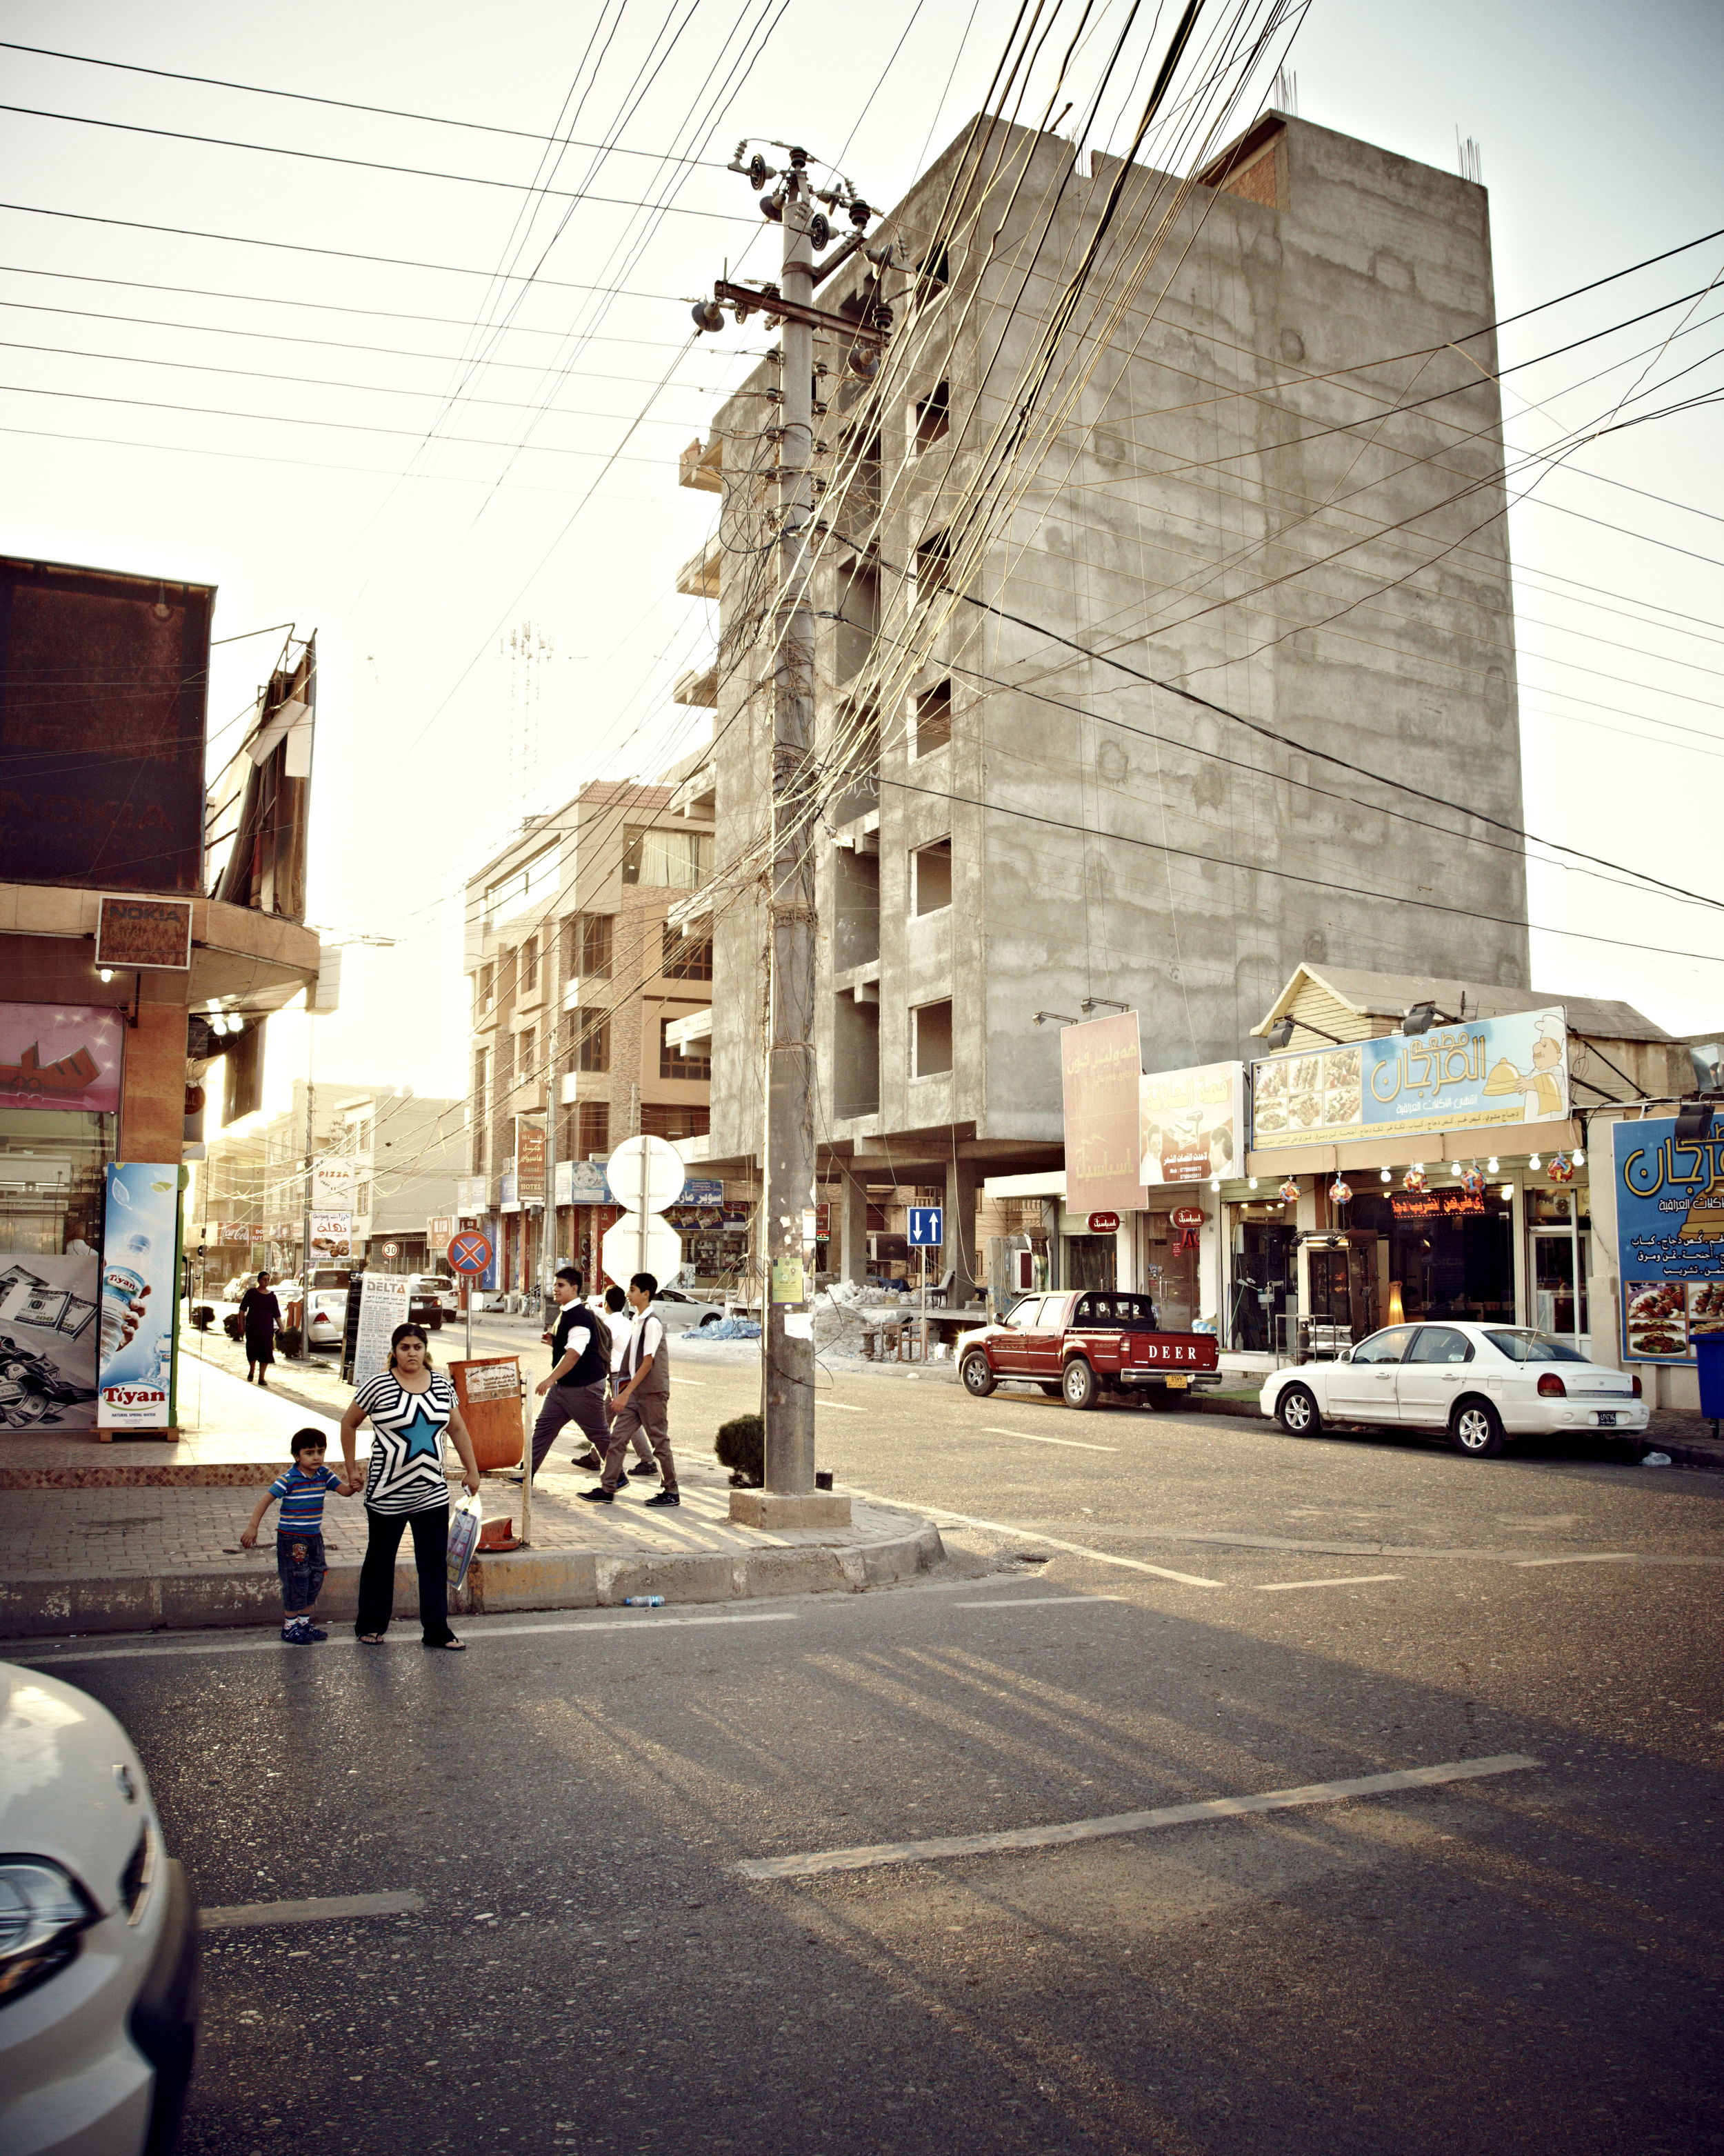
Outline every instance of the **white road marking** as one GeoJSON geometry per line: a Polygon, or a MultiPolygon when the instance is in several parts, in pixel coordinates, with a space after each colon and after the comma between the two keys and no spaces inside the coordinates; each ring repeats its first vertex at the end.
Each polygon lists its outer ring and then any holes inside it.
{"type": "Polygon", "coordinates": [[[984,1432],[1025,1441],[1042,1443],[1111,1453],[1118,1451],[1121,1448],[1111,1445],[1021,1432],[995,1426],[983,1426],[984,1432]]]}
{"type": "MultiPolygon", "coordinates": [[[[1090,1560],[1195,1587],[1219,1589],[1224,1583],[1114,1554],[1052,1537],[1039,1531],[919,1504],[913,1509],[936,1522],[977,1527],[1029,1541],[1090,1560]]],[[[905,1501],[880,1496],[851,1486],[850,1495],[869,1502],[889,1505],[902,1504],[905,1501]]]]}
{"type": "Polygon", "coordinates": [[[707,1381],[696,1381],[673,1373],[670,1381],[675,1383],[691,1386],[696,1389],[702,1389],[707,1381]]]}
{"type": "Polygon", "coordinates": [[[1073,1604],[1101,1603],[1123,1604],[1128,1599],[1121,1595],[1093,1594],[1033,1596],[1003,1602],[997,1599],[965,1601],[954,1604],[952,1607],[971,1609],[1013,1609],[1053,1604],[1073,1604]]]}
{"type": "MultiPolygon", "coordinates": [[[[694,1627],[718,1624],[793,1620],[798,1613],[793,1609],[764,1610],[736,1610],[686,1615],[649,1609],[610,1616],[586,1613],[569,1619],[537,1623],[490,1623],[478,1630],[468,1629],[463,1635],[469,1645],[500,1637],[649,1626],[654,1629],[694,1627]]],[[[31,1666],[49,1667],[64,1662],[85,1662],[141,1658],[163,1658],[182,1654],[228,1654],[273,1651],[302,1654],[304,1650],[287,1648],[274,1630],[267,1637],[231,1640],[192,1640],[131,1647],[73,1648],[67,1651],[38,1650],[28,1658],[31,1666]]],[[[360,1643],[350,1635],[338,1635],[324,1645],[356,1650],[360,1643]]]]}
{"type": "Polygon", "coordinates": [[[1394,1581],[1401,1578],[1402,1575],[1362,1575],[1342,1578],[1290,1581],[1282,1583],[1259,1584],[1256,1591],[1280,1592],[1311,1588],[1353,1586],[1394,1581]]]}
{"type": "Polygon", "coordinates": [[[1528,1568],[1577,1563],[1596,1563],[1636,1561],[1634,1553],[1598,1553],[1514,1560],[1514,1568],[1528,1568]]]}
{"type": "Polygon", "coordinates": [[[853,1847],[739,1862],[734,1869],[750,1879],[798,1878],[942,1858],[1047,1847],[1176,1825],[1434,1786],[1535,1767],[1540,1763],[1527,1754],[1511,1753],[1326,1782],[1239,1798],[1221,1798],[1046,1826],[853,1847]]]}
{"type": "Polygon", "coordinates": [[[205,1931],[254,1926],[273,1926],[322,1921],[334,1921],[416,1912],[424,1908],[424,1897],[415,1891],[407,1891],[285,1901],[203,1909],[199,1914],[199,1927],[205,1931]]]}
{"type": "Polygon", "coordinates": [[[865,1409],[859,1406],[817,1395],[816,1403],[817,1407],[836,1408],[847,1412],[866,1412],[865,1409]]]}

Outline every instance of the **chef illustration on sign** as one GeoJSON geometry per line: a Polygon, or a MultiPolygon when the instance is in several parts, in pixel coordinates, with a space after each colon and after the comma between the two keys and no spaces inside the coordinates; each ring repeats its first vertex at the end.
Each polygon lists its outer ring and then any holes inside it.
{"type": "Polygon", "coordinates": [[[1532,1122],[1565,1117],[1568,1112],[1567,1074],[1565,1065],[1566,1029],[1561,1014],[1549,1012],[1538,1017],[1531,1055],[1532,1071],[1523,1073],[1506,1056],[1492,1069],[1485,1087],[1486,1093],[1498,1096],[1518,1091],[1531,1096],[1525,1119],[1532,1122]]]}

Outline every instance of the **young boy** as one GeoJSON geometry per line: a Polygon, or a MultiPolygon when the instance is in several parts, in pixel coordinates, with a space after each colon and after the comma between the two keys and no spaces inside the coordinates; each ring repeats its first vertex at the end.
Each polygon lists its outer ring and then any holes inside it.
{"type": "Polygon", "coordinates": [[[324,1463],[327,1441],[322,1431],[310,1427],[296,1431],[290,1442],[292,1464],[259,1501],[248,1527],[239,1537],[243,1548],[254,1548],[260,1523],[273,1501],[280,1500],[276,1548],[283,1604],[282,1641],[291,1645],[309,1645],[326,1640],[327,1632],[311,1623],[311,1612],[324,1583],[326,1570],[322,1531],[322,1510],[326,1491],[350,1496],[362,1486],[358,1480],[348,1483],[336,1476],[324,1463]]]}

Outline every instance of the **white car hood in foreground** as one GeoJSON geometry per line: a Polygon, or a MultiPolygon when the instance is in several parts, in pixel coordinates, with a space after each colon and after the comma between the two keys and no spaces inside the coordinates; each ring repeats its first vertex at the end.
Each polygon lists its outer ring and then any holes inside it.
{"type": "Polygon", "coordinates": [[[106,1915],[120,1900],[121,1881],[150,1810],[146,1777],[135,1750],[118,1722],[88,1695],[40,1672],[0,1662],[0,1851],[49,1857],[69,1871],[106,1915]],[[129,1799],[117,1768],[136,1794],[129,1799]]]}

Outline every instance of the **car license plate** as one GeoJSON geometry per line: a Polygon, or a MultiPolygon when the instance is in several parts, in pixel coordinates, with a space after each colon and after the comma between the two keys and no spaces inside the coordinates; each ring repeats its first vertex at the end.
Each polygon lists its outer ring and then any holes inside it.
{"type": "Polygon", "coordinates": [[[1598,1425],[1602,1427],[1614,1427],[1618,1422],[1618,1414],[1614,1411],[1601,1411],[1598,1416],[1598,1425]]]}
{"type": "Polygon", "coordinates": [[[1188,1378],[1183,1374],[1169,1374],[1163,1381],[1169,1389],[1186,1389],[1188,1384],[1188,1378]]]}

